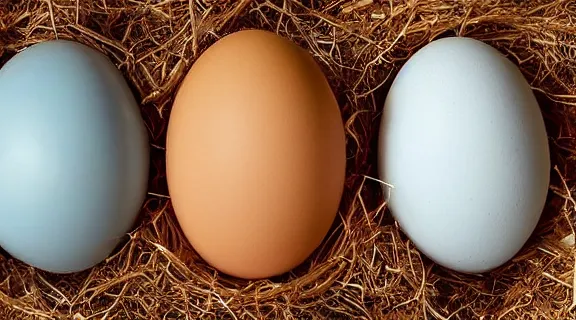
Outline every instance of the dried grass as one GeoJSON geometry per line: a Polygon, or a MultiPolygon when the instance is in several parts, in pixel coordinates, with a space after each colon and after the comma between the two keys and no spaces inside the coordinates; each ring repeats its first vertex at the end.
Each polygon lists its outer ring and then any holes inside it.
{"type": "Polygon", "coordinates": [[[574,228],[575,221],[576,163],[576,3],[570,0],[478,1],[453,0],[325,1],[298,1],[64,0],[4,0],[0,2],[0,65],[25,46],[56,37],[76,39],[106,53],[125,75],[142,104],[142,110],[152,138],[153,178],[141,218],[130,239],[115,255],[90,271],[66,276],[47,274],[1,255],[0,260],[0,318],[127,319],[192,319],[199,318],[240,319],[280,318],[389,319],[575,319],[576,311],[574,228]],[[166,120],[176,86],[199,54],[222,35],[244,28],[271,29],[308,49],[321,64],[338,95],[346,123],[350,159],[340,222],[323,248],[291,274],[276,279],[248,282],[222,276],[198,259],[184,239],[171,211],[165,185],[164,150],[166,120]],[[536,91],[547,122],[553,159],[552,185],[546,211],[532,239],[513,261],[487,275],[473,276],[454,273],[438,266],[423,257],[401,233],[384,207],[378,183],[366,177],[375,177],[375,147],[379,117],[386,91],[399,68],[410,55],[432,39],[455,34],[473,37],[495,46],[517,63],[536,91]]]}

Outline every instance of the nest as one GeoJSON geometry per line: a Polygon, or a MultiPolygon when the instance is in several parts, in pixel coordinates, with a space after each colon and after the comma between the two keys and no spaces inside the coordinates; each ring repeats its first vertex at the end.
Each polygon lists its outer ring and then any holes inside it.
{"type": "Polygon", "coordinates": [[[329,1],[77,0],[5,0],[0,3],[0,64],[31,44],[55,38],[72,39],[104,52],[120,68],[141,104],[152,143],[152,179],[140,219],[127,239],[108,260],[87,271],[70,275],[54,275],[33,268],[2,254],[0,258],[0,318],[5,319],[265,319],[537,319],[573,319],[576,315],[576,290],[574,237],[576,174],[576,21],[576,3],[570,0],[480,1],[451,0],[329,1]],[[226,34],[249,27],[274,31],[306,48],[322,66],[338,97],[346,127],[349,159],[346,186],[338,220],[324,245],[298,269],[278,278],[255,281],[238,280],[217,273],[194,253],[179,229],[170,204],[165,180],[164,151],[166,124],[175,91],[191,64],[207,47],[226,34]],[[380,185],[374,181],[379,117],[387,90],[400,67],[416,51],[433,39],[454,35],[473,37],[496,47],[518,65],[535,90],[547,124],[553,164],[549,196],[543,217],[529,242],[513,260],[493,272],[481,275],[464,275],[439,267],[422,255],[400,231],[383,204],[380,185]]]}

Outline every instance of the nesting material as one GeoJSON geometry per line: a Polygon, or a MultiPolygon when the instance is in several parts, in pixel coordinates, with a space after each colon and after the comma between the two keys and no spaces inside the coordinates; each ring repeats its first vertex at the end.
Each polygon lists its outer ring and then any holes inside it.
{"type": "Polygon", "coordinates": [[[62,318],[87,319],[175,319],[192,318],[236,319],[317,318],[344,319],[525,319],[532,318],[567,319],[576,317],[576,289],[574,240],[576,177],[576,49],[576,5],[571,0],[481,1],[426,0],[418,1],[307,1],[306,5],[293,1],[54,0],[9,0],[0,2],[0,64],[4,63],[19,50],[38,42],[56,38],[77,40],[106,53],[125,75],[141,104],[152,142],[152,176],[149,196],[134,232],[112,257],[89,271],[71,275],[50,275],[8,258],[4,252],[0,257],[0,319],[62,318]],[[338,97],[346,125],[348,161],[347,183],[338,220],[325,243],[304,265],[279,278],[250,282],[221,275],[200,260],[187,243],[177,225],[167,194],[164,161],[165,130],[174,93],[189,67],[206,48],[227,33],[247,28],[272,30],[309,50],[321,65],[338,97]],[[456,35],[472,37],[493,45],[518,65],[535,90],[547,124],[553,166],[548,204],[534,235],[513,261],[486,275],[463,275],[440,267],[419,254],[385,210],[380,184],[376,179],[376,147],[380,114],[388,88],[400,67],[417,50],[435,38],[456,35]]]}

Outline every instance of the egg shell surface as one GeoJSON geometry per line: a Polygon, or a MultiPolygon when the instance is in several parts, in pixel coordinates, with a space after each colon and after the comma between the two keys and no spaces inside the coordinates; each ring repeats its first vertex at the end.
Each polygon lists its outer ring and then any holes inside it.
{"type": "Polygon", "coordinates": [[[192,67],[178,91],[170,117],[167,140],[167,180],[173,206],[180,225],[191,244],[204,260],[226,274],[247,279],[264,278],[284,273],[299,265],[321,244],[336,216],[344,186],[346,156],[344,127],[337,102],[321,69],[307,52],[291,42],[270,32],[255,30],[245,30],[226,36],[207,49],[192,67]]]}
{"type": "Polygon", "coordinates": [[[55,40],[36,44],[17,54],[0,69],[0,187],[0,245],[14,257],[40,269],[60,273],[76,272],[92,267],[107,257],[131,228],[145,198],[149,171],[149,150],[147,133],[135,99],[121,74],[105,55],[84,45],[66,40],[55,40]]]}
{"type": "Polygon", "coordinates": [[[400,226],[420,251],[439,264],[457,271],[476,273],[488,271],[505,263],[521,249],[537,225],[546,200],[549,183],[550,167],[549,149],[544,121],[539,106],[530,86],[517,67],[494,48],[477,40],[461,37],[453,37],[434,41],[422,48],[404,65],[395,79],[385,102],[379,136],[379,173],[382,180],[394,188],[384,187],[388,200],[388,207],[400,226]]]}

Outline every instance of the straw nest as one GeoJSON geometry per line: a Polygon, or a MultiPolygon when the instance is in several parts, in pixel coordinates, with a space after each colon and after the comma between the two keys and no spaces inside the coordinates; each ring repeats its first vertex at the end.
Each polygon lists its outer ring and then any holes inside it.
{"type": "Polygon", "coordinates": [[[31,268],[2,254],[0,258],[0,318],[127,319],[276,319],[281,318],[388,319],[573,319],[576,315],[574,227],[576,203],[570,192],[576,192],[576,58],[576,3],[570,0],[480,1],[451,0],[327,1],[87,0],[5,0],[0,2],[0,65],[21,49],[38,42],[58,37],[77,40],[106,53],[124,74],[139,100],[151,136],[153,173],[147,198],[138,223],[128,239],[111,258],[88,271],[71,275],[54,275],[31,268]],[[311,52],[323,68],[339,99],[347,131],[349,161],[346,188],[338,222],[326,244],[300,268],[280,278],[250,282],[224,277],[201,261],[184,239],[174,217],[167,194],[164,163],[165,130],[175,89],[195,59],[222,35],[245,28],[269,29],[298,43],[311,52]],[[534,235],[513,261],[488,274],[474,276],[454,273],[425,259],[399,230],[383,204],[379,184],[366,177],[375,177],[375,151],[379,118],[386,92],[399,68],[418,49],[433,39],[449,35],[461,35],[483,40],[499,49],[518,65],[532,85],[540,101],[547,124],[554,167],[548,205],[534,235]]]}

